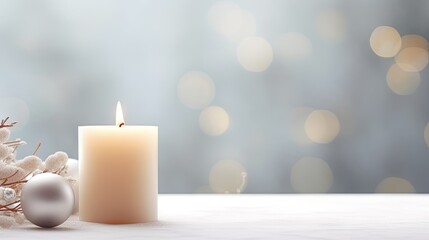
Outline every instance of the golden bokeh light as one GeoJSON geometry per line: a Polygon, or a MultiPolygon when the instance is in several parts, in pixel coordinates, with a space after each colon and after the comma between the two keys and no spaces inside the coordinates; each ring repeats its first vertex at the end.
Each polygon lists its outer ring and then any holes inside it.
{"type": "Polygon", "coordinates": [[[237,32],[240,27],[242,23],[242,13],[241,9],[239,5],[233,2],[227,1],[219,1],[214,4],[211,8],[208,15],[209,21],[216,31],[228,37],[232,36],[236,32],[237,32]]]}
{"type": "Polygon", "coordinates": [[[281,56],[288,60],[293,61],[297,61],[305,59],[312,54],[312,44],[309,38],[302,34],[297,32],[288,32],[279,37],[279,51],[281,56]]]}
{"type": "Polygon", "coordinates": [[[389,87],[393,92],[399,95],[409,95],[415,92],[419,85],[420,85],[421,79],[420,74],[417,72],[409,72],[405,71],[400,67],[396,64],[393,64],[388,71],[386,76],[386,80],[389,87]]]}
{"type": "Polygon", "coordinates": [[[260,37],[249,37],[241,41],[237,49],[237,57],[238,61],[242,67],[249,71],[254,72],[260,72],[264,71],[269,67],[272,62],[273,58],[273,51],[271,45],[264,38],[260,37]]]}
{"type": "Polygon", "coordinates": [[[338,119],[336,115],[330,111],[324,110],[315,110],[310,113],[307,118],[305,122],[305,131],[307,136],[312,142],[319,143],[329,143],[334,140],[340,131],[340,124],[338,119]]]}
{"type": "Polygon", "coordinates": [[[388,26],[378,26],[372,33],[370,39],[370,45],[375,54],[381,57],[393,57],[398,53],[401,48],[401,36],[395,28],[388,26]]]}
{"type": "Polygon", "coordinates": [[[429,61],[429,55],[427,50],[422,48],[414,47],[409,47],[400,51],[398,55],[395,57],[395,61],[399,67],[401,67],[403,70],[411,72],[415,72],[423,70],[427,65],[429,61]]]}
{"type": "Polygon", "coordinates": [[[177,94],[180,101],[186,106],[192,109],[200,109],[205,107],[209,105],[212,101],[215,95],[215,88],[214,84],[212,80],[206,73],[198,71],[189,71],[183,75],[179,81],[177,88],[177,94]]]}
{"type": "Polygon", "coordinates": [[[211,188],[213,192],[218,193],[242,193],[247,185],[247,173],[245,168],[242,164],[237,161],[233,160],[221,160],[215,164],[212,168],[210,172],[209,179],[209,183],[211,188]]]}
{"type": "Polygon", "coordinates": [[[427,146],[429,147],[429,123],[428,123],[425,128],[424,133],[424,138],[427,146]]]}
{"type": "Polygon", "coordinates": [[[333,175],[331,169],[327,163],[323,160],[318,158],[311,157],[307,157],[299,160],[295,163],[291,170],[290,178],[291,184],[293,188],[296,192],[305,193],[324,193],[329,191],[332,185],[333,181],[333,175]]]}
{"type": "Polygon", "coordinates": [[[229,36],[226,37],[228,37],[233,41],[237,43],[241,42],[241,41],[247,37],[255,36],[256,32],[256,23],[253,14],[248,11],[242,10],[241,13],[241,23],[237,30],[234,32],[229,36]]]}
{"type": "Polygon", "coordinates": [[[341,11],[337,9],[326,9],[321,11],[318,16],[316,20],[316,25],[319,35],[325,40],[329,42],[335,43],[339,43],[344,39],[347,33],[347,20],[345,14],[341,11]]]}
{"type": "Polygon", "coordinates": [[[209,21],[215,30],[226,37],[235,42],[238,43],[242,40],[247,37],[254,36],[256,32],[256,26],[255,19],[252,13],[248,11],[241,9],[240,6],[233,2],[221,1],[214,4],[211,8],[209,12],[209,21]]]}
{"type": "Polygon", "coordinates": [[[218,106],[211,106],[206,108],[200,113],[199,120],[199,124],[202,131],[208,135],[213,136],[217,136],[221,135],[228,129],[230,120],[229,121],[229,116],[227,112],[222,108],[218,106]]]}
{"type": "Polygon", "coordinates": [[[407,180],[402,178],[394,177],[389,177],[384,179],[380,182],[376,188],[376,192],[379,193],[415,193],[416,191],[413,185],[407,180]]]}
{"type": "Polygon", "coordinates": [[[409,34],[411,35],[404,35],[402,38],[401,50],[402,49],[408,48],[410,47],[414,47],[423,49],[428,50],[428,44],[427,40],[423,37],[419,35],[413,34],[409,34]]]}

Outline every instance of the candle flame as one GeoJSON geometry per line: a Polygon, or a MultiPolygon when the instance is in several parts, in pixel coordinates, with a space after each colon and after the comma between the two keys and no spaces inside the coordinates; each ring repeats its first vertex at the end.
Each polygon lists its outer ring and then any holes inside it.
{"type": "Polygon", "coordinates": [[[124,125],[125,124],[123,114],[121,105],[120,101],[117,102],[116,113],[116,126],[120,127],[124,125]]]}

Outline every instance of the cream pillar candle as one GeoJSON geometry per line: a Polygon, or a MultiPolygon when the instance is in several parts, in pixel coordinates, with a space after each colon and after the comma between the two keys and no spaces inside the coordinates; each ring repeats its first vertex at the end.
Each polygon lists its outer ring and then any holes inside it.
{"type": "Polygon", "coordinates": [[[117,126],[79,126],[79,133],[79,212],[80,220],[91,222],[114,224],[139,223],[157,220],[158,170],[158,126],[128,126],[123,124],[122,111],[118,101],[117,112],[117,126]]]}

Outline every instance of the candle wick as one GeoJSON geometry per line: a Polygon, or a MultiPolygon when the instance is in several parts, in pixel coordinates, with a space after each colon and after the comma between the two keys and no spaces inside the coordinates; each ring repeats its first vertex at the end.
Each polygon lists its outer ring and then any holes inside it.
{"type": "Polygon", "coordinates": [[[121,127],[125,124],[123,122],[119,124],[119,127],[121,127]]]}

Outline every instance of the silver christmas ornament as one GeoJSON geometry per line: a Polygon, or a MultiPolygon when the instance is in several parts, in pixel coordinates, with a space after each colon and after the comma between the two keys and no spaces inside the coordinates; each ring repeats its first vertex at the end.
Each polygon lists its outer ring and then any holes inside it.
{"type": "Polygon", "coordinates": [[[38,226],[46,228],[56,227],[66,221],[72,213],[74,205],[74,197],[72,188],[62,177],[56,174],[48,173],[42,173],[31,178],[24,186],[21,193],[21,199],[22,209],[25,216],[29,221],[38,226]]]}

